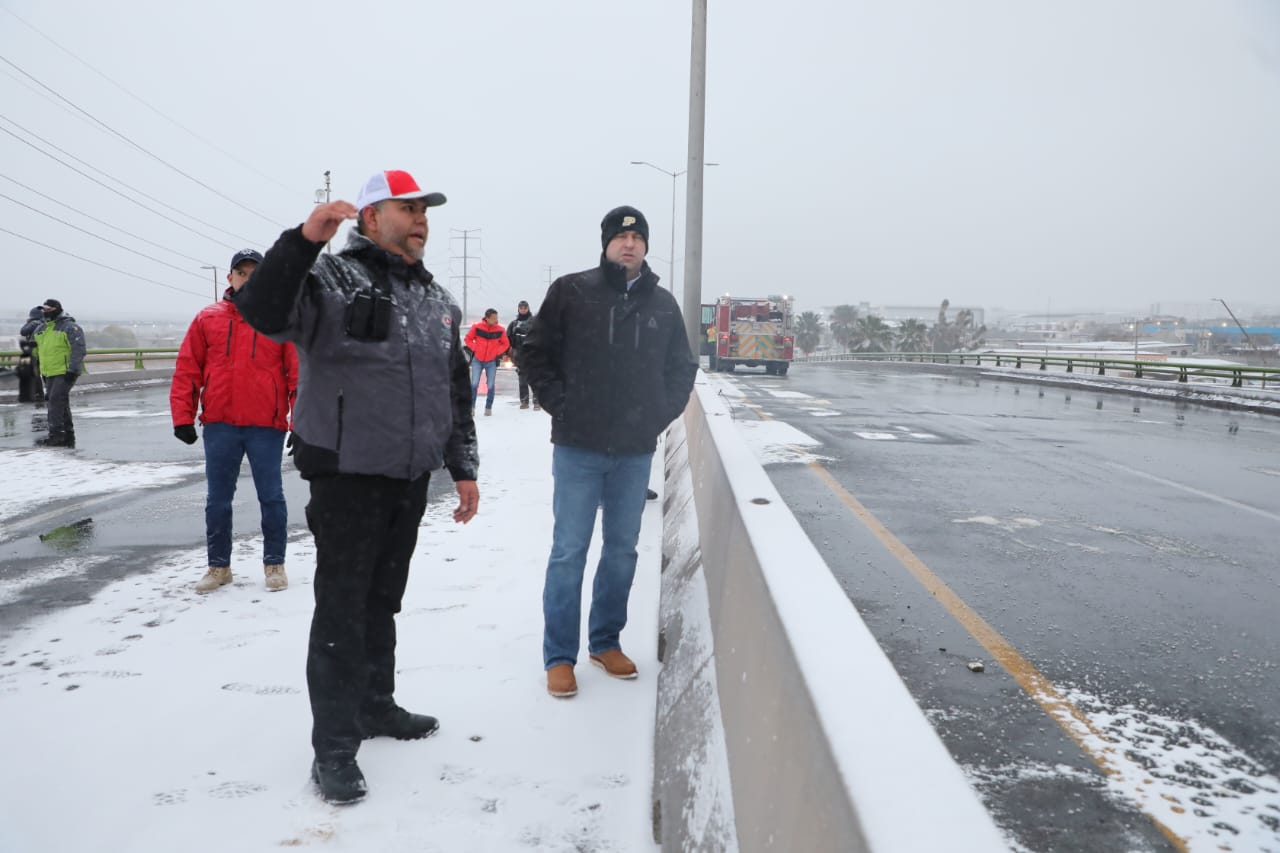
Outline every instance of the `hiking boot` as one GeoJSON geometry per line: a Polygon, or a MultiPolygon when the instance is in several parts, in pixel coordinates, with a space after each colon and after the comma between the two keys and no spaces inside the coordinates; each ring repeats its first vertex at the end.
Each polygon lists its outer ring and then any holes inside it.
{"type": "Polygon", "coordinates": [[[541,406],[538,402],[534,401],[532,405],[533,411],[537,411],[541,410],[541,406]]]}
{"type": "Polygon", "coordinates": [[[529,402],[526,400],[522,400],[519,407],[521,410],[525,410],[529,408],[529,402]]]}
{"type": "Polygon", "coordinates": [[[361,730],[364,740],[381,736],[391,737],[400,740],[414,740],[428,737],[434,734],[439,728],[438,720],[431,716],[411,713],[391,701],[387,700],[361,710],[357,716],[357,723],[361,730]]]}
{"type": "Polygon", "coordinates": [[[485,408],[484,411],[484,415],[487,416],[491,416],[493,413],[491,408],[485,408]]]}
{"type": "Polygon", "coordinates": [[[288,579],[286,574],[284,565],[280,564],[264,565],[265,586],[268,591],[279,591],[287,588],[288,584],[288,579]]]}
{"type": "Polygon", "coordinates": [[[656,491],[651,489],[646,489],[646,500],[655,500],[659,497],[656,491]]]}
{"type": "Polygon", "coordinates": [[[618,649],[616,649],[590,655],[591,662],[602,669],[612,677],[622,679],[635,679],[638,675],[636,666],[627,656],[618,649]]]}
{"type": "Polygon", "coordinates": [[[232,579],[232,573],[229,567],[210,566],[207,572],[194,588],[197,593],[206,594],[223,585],[231,583],[232,579]]]}
{"type": "Polygon", "coordinates": [[[557,698],[570,698],[577,694],[577,686],[573,666],[567,663],[553,666],[546,671],[547,679],[547,690],[550,695],[557,698]]]}
{"type": "Polygon", "coordinates": [[[324,801],[333,804],[349,804],[357,802],[365,797],[368,789],[365,779],[356,762],[354,756],[341,755],[323,758],[317,756],[312,765],[311,777],[324,801]]]}

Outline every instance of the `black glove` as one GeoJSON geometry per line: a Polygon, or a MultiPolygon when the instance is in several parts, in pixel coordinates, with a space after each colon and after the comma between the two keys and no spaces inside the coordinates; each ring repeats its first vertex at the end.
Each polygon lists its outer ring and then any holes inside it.
{"type": "Polygon", "coordinates": [[[80,374],[77,372],[67,371],[64,375],[69,382],[74,383],[78,378],[80,374]]]}
{"type": "Polygon", "coordinates": [[[188,445],[194,444],[198,439],[198,434],[193,424],[182,424],[174,427],[174,436],[188,445]]]}

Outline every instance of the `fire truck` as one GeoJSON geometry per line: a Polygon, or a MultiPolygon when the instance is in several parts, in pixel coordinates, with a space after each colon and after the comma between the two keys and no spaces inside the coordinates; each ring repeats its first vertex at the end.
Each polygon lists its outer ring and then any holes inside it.
{"type": "Polygon", "coordinates": [[[714,335],[714,350],[710,354],[710,369],[730,373],[739,365],[764,366],[767,374],[782,376],[786,374],[793,356],[794,340],[793,315],[793,300],[784,294],[757,298],[744,298],[724,295],[708,308],[712,308],[711,321],[707,327],[709,344],[714,335]]]}

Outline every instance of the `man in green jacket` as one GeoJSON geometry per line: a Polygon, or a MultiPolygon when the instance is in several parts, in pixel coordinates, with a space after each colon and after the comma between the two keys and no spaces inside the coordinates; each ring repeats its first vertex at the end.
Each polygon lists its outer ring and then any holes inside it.
{"type": "Polygon", "coordinates": [[[44,378],[48,410],[48,437],[36,441],[39,446],[75,448],[75,435],[69,403],[69,393],[82,371],[86,348],[83,330],[70,315],[64,313],[61,303],[55,299],[47,299],[41,307],[42,318],[33,335],[36,345],[41,374],[44,378]]]}

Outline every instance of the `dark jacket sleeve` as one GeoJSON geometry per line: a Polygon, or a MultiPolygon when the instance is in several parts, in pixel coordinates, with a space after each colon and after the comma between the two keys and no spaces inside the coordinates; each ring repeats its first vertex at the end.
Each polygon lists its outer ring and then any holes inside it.
{"type": "Polygon", "coordinates": [[[562,315],[564,292],[571,287],[563,276],[553,282],[535,316],[519,352],[520,360],[536,398],[543,409],[554,417],[558,415],[565,398],[565,392],[561,358],[564,328],[562,315]]]}
{"type": "Polygon", "coordinates": [[[473,411],[469,368],[455,323],[450,368],[450,389],[453,413],[453,429],[445,448],[445,463],[454,481],[476,480],[478,475],[478,444],[473,411]]]}
{"type": "Polygon", "coordinates": [[[682,414],[688,403],[699,367],[692,353],[680,308],[673,298],[674,312],[679,325],[677,331],[671,335],[664,361],[664,383],[666,391],[667,407],[664,423],[669,424],[682,414]]]}
{"type": "Polygon", "coordinates": [[[305,284],[309,273],[324,245],[305,239],[299,226],[284,232],[266,254],[236,298],[236,305],[244,319],[256,330],[280,342],[296,340],[303,325],[301,318],[305,284]]]}
{"type": "Polygon", "coordinates": [[[78,323],[71,322],[65,331],[70,349],[70,354],[67,369],[67,373],[82,374],[86,352],[86,342],[83,330],[78,323]]]}

